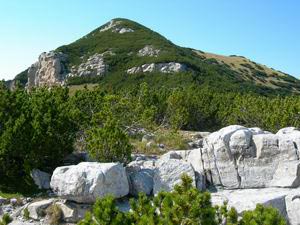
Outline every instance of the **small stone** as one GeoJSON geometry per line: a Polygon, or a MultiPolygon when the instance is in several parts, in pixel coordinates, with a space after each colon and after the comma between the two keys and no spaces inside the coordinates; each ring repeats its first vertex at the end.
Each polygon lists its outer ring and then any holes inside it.
{"type": "Polygon", "coordinates": [[[16,198],[12,198],[11,200],[10,198],[10,204],[14,206],[17,205],[18,201],[16,198]]]}
{"type": "Polygon", "coordinates": [[[152,147],[154,143],[153,141],[149,141],[146,145],[146,149],[147,147],[148,149],[152,147]]]}
{"type": "Polygon", "coordinates": [[[166,148],[165,147],[165,145],[161,143],[157,145],[159,146],[158,147],[162,149],[166,148]]]}
{"type": "Polygon", "coordinates": [[[10,201],[6,198],[4,198],[0,196],[0,205],[2,205],[7,203],[10,201]]]}
{"type": "Polygon", "coordinates": [[[142,138],[142,142],[147,143],[150,141],[154,141],[155,136],[152,134],[145,134],[142,138]]]}

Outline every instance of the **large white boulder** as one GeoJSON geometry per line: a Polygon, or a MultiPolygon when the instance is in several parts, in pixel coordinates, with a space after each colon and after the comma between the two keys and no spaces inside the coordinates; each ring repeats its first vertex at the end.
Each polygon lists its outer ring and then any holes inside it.
{"type": "Polygon", "coordinates": [[[183,160],[177,159],[160,159],[162,160],[158,160],[154,174],[154,185],[153,190],[154,194],[156,194],[160,191],[172,191],[175,185],[181,183],[181,177],[183,174],[187,174],[189,176],[193,179],[193,184],[195,187],[195,173],[190,163],[187,162],[183,160]]]}
{"type": "Polygon", "coordinates": [[[252,134],[248,129],[242,126],[236,125],[231,125],[211,134],[204,139],[202,153],[202,158],[205,170],[207,171],[208,180],[214,185],[219,185],[223,186],[227,188],[240,188],[240,178],[238,174],[237,165],[237,159],[242,155],[247,155],[249,151],[251,153],[248,149],[250,148],[250,142],[252,134]]]}
{"type": "Polygon", "coordinates": [[[96,198],[103,197],[107,195],[112,195],[117,198],[125,196],[129,193],[129,186],[125,170],[121,164],[117,163],[107,163],[87,162],[83,162],[77,165],[60,167],[55,169],[52,176],[50,185],[54,192],[59,196],[66,199],[75,201],[81,203],[91,203],[95,202],[96,198]]]}
{"type": "Polygon", "coordinates": [[[282,135],[294,133],[294,131],[299,131],[297,128],[293,127],[287,127],[283,128],[279,130],[278,131],[276,134],[277,135],[282,135]]]}
{"type": "Polygon", "coordinates": [[[211,134],[204,139],[203,146],[198,155],[193,153],[190,160],[196,167],[199,171],[206,175],[206,179],[211,185],[222,186],[227,189],[246,188],[259,188],[271,186],[278,187],[295,187],[299,186],[298,181],[298,172],[292,161],[299,160],[300,135],[300,131],[294,128],[287,128],[283,129],[276,134],[264,131],[259,128],[247,128],[237,125],[231,125],[211,134]],[[285,170],[278,165],[282,162],[287,162],[286,165],[289,169],[285,170]],[[284,176],[287,171],[286,178],[287,180],[279,179],[280,176],[284,176]],[[275,172],[279,174],[273,179],[275,172]],[[289,183],[282,184],[288,180],[289,183]],[[280,171],[284,174],[279,175],[280,171]]]}

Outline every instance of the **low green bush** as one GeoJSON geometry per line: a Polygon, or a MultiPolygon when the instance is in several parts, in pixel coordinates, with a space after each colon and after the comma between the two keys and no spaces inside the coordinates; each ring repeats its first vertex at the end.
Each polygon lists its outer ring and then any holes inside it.
{"type": "Polygon", "coordinates": [[[59,225],[61,222],[63,217],[63,213],[62,210],[59,205],[55,204],[51,205],[51,206],[47,208],[46,212],[49,222],[50,225],[59,225]]]}
{"type": "Polygon", "coordinates": [[[87,149],[91,157],[100,162],[117,162],[128,163],[131,157],[132,145],[130,144],[129,139],[125,132],[120,128],[116,119],[110,118],[106,118],[102,126],[100,126],[97,124],[87,132],[88,137],[87,138],[87,149]]]}
{"type": "Polygon", "coordinates": [[[12,219],[9,214],[5,213],[5,215],[4,213],[0,222],[0,225],[7,225],[12,222],[12,219]]]}

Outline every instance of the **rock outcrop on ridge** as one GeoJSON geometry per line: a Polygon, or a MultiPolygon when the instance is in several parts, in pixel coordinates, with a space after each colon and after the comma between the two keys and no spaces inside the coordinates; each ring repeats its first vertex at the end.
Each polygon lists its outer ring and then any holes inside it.
{"type": "Polygon", "coordinates": [[[38,61],[28,69],[16,75],[15,80],[5,82],[12,90],[17,83],[30,88],[44,86],[49,87],[63,85],[69,86],[96,83],[127,88],[127,82],[120,82],[120,76],[125,81],[129,79],[131,83],[138,84],[141,79],[154,87],[158,84],[173,88],[177,88],[184,77],[186,87],[196,85],[200,88],[207,86],[216,90],[223,84],[227,90],[242,92],[250,90],[256,93],[284,94],[300,92],[300,81],[294,77],[250,60],[241,56],[222,56],[176,45],[158,33],[136,22],[122,18],[116,18],[90,32],[72,43],[60,46],[53,51],[41,54],[38,61]],[[154,74],[160,81],[141,76],[138,82],[126,74],[147,73],[147,72],[163,73],[158,76],[154,74]],[[188,72],[183,76],[177,76],[176,72],[188,72]],[[103,55],[111,51],[114,55],[103,55]],[[168,81],[167,77],[172,77],[172,82],[168,81]]]}
{"type": "Polygon", "coordinates": [[[34,63],[28,70],[28,80],[27,87],[30,89],[34,87],[48,86],[46,87],[58,86],[64,83],[65,78],[67,74],[67,71],[65,65],[67,58],[68,57],[64,54],[51,51],[52,52],[46,53],[42,53],[39,57],[38,62],[34,63]]]}
{"type": "Polygon", "coordinates": [[[174,73],[183,72],[187,71],[187,66],[183,64],[175,62],[171,62],[167,63],[158,63],[144,64],[140,66],[130,68],[127,71],[128,74],[145,73],[157,72],[166,73],[174,73]]]}

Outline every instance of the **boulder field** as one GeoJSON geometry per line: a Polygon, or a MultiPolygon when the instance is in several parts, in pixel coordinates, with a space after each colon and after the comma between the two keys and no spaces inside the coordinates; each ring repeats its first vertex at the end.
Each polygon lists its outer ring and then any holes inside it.
{"type": "MultiPolygon", "coordinates": [[[[159,157],[141,156],[135,157],[135,160],[124,166],[118,163],[83,162],[76,165],[57,167],[51,178],[50,186],[57,198],[54,202],[59,202],[65,216],[70,221],[76,221],[76,218],[82,218],[82,208],[79,210],[76,205],[91,205],[98,197],[102,197],[109,194],[122,199],[126,196],[137,196],[140,191],[150,195],[156,195],[160,190],[170,191],[180,182],[180,178],[183,173],[188,174],[193,180],[194,186],[201,190],[206,190],[211,192],[213,204],[221,204],[226,200],[229,207],[235,207],[240,215],[245,210],[255,209],[256,204],[270,205],[278,209],[291,225],[300,224],[300,170],[299,166],[300,142],[300,131],[293,127],[283,128],[275,134],[258,128],[248,128],[237,125],[232,125],[210,134],[203,139],[201,148],[183,151],[171,151],[159,157]],[[78,216],[74,219],[72,213],[78,216]],[[77,215],[78,210],[81,216],[77,215]]],[[[27,207],[33,212],[39,212],[31,204],[41,205],[36,203],[29,203],[27,207]]],[[[33,213],[34,219],[40,218],[38,213],[33,213]]],[[[36,180],[41,172],[36,172],[34,177],[36,180]]],[[[43,179],[43,186],[47,186],[43,179]]],[[[42,183],[38,179],[36,183],[42,183]]],[[[91,208],[86,206],[85,209],[91,208]]]]}

